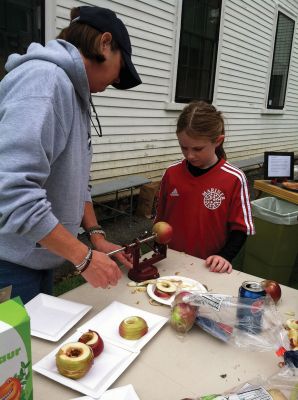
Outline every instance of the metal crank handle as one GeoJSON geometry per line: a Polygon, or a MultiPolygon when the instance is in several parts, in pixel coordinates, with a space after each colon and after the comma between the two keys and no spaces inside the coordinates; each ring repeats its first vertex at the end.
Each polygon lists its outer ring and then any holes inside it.
{"type": "Polygon", "coordinates": [[[121,247],[123,248],[120,248],[116,250],[112,251],[106,254],[109,256],[113,256],[113,255],[125,250],[126,250],[126,247],[121,247]]]}
{"type": "Polygon", "coordinates": [[[108,253],[106,254],[109,256],[113,256],[113,255],[118,253],[122,251],[126,251],[130,248],[135,246],[137,244],[141,244],[153,239],[155,239],[157,235],[155,234],[152,235],[146,238],[139,240],[137,240],[137,243],[132,243],[128,245],[115,250],[108,253]]]}

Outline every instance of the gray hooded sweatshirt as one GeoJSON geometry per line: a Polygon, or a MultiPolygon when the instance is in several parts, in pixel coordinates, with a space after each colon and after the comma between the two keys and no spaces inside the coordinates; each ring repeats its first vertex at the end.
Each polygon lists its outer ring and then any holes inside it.
{"type": "Polygon", "coordinates": [[[45,47],[36,43],[31,44],[26,55],[13,54],[9,57],[6,67],[8,73],[0,83],[0,259],[35,269],[50,269],[61,265],[63,259],[41,247],[36,243],[53,230],[59,222],[73,234],[77,235],[83,215],[85,202],[91,201],[89,183],[91,155],[89,111],[89,102],[90,92],[85,68],[78,50],[72,45],[62,40],[51,40],[45,47]]]}

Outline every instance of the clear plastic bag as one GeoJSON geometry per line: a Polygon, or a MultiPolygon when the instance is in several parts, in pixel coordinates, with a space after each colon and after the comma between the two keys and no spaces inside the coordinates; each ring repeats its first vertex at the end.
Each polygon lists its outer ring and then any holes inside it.
{"type": "Polygon", "coordinates": [[[298,400],[298,369],[294,368],[284,367],[277,373],[266,379],[259,377],[251,381],[245,383],[229,391],[222,394],[214,394],[193,398],[192,399],[188,398],[182,400],[298,400]]]}
{"type": "MultiPolygon", "coordinates": [[[[289,350],[289,342],[280,317],[273,301],[269,296],[253,299],[241,298],[218,294],[202,293],[198,291],[192,290],[182,294],[180,293],[176,296],[180,302],[196,308],[196,318],[193,323],[213,336],[225,342],[250,351],[268,351],[272,350],[276,351],[282,347],[289,350]]],[[[190,329],[192,320],[188,320],[188,330],[190,329]]],[[[172,309],[172,316],[176,302],[174,301],[172,309]]],[[[177,326],[173,323],[172,325],[176,330],[177,326]]]]}

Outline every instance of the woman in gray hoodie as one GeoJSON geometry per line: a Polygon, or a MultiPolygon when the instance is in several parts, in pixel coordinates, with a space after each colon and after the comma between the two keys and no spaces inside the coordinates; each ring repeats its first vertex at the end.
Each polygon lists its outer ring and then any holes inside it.
{"type": "MultiPolygon", "coordinates": [[[[122,21],[109,9],[83,6],[72,10],[70,25],[61,32],[57,39],[49,42],[45,47],[34,42],[30,45],[25,55],[14,54],[9,57],[6,66],[8,73],[0,83],[0,288],[12,284],[12,296],[20,295],[24,304],[40,292],[51,293],[52,283],[52,272],[66,260],[72,262],[77,270],[92,286],[105,288],[109,285],[116,285],[122,274],[115,262],[105,254],[120,247],[107,240],[96,219],[90,195],[89,176],[92,152],[91,141],[90,112],[91,93],[104,91],[109,84],[121,90],[131,88],[142,82],[131,60],[131,46],[128,33],[122,21]],[[77,239],[80,226],[89,232],[94,251],[77,239]]],[[[129,257],[123,253],[117,253],[118,260],[129,268],[131,264],[129,257]]]]}

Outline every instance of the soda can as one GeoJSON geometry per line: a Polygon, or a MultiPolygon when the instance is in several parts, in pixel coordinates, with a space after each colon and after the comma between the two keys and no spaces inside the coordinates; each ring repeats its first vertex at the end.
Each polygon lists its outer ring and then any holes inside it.
{"type": "Polygon", "coordinates": [[[242,283],[239,289],[239,298],[237,310],[238,328],[245,331],[249,333],[256,334],[260,333],[262,329],[262,321],[263,315],[264,301],[266,296],[266,292],[263,288],[260,283],[252,281],[246,281],[242,283]]]}

